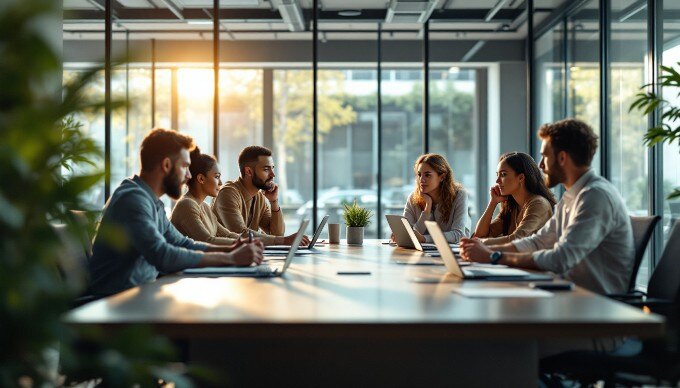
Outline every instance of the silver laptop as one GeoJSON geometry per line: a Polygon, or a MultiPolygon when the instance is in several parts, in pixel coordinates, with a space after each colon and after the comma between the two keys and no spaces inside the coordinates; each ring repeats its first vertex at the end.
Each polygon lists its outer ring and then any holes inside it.
{"type": "Polygon", "coordinates": [[[503,280],[528,281],[532,281],[540,279],[547,280],[553,279],[550,275],[534,274],[518,269],[505,267],[497,268],[461,268],[456,258],[443,233],[437,223],[432,221],[425,221],[426,226],[435,243],[448,272],[459,278],[468,279],[503,280]]]}
{"type": "Polygon", "coordinates": [[[295,255],[303,235],[303,232],[307,226],[310,220],[303,220],[301,224],[295,239],[286,256],[283,266],[274,267],[267,264],[245,267],[215,267],[193,268],[184,270],[184,274],[197,274],[209,275],[232,276],[257,277],[278,277],[283,275],[290,265],[295,255]]]}
{"type": "MultiPolygon", "coordinates": [[[[297,249],[301,250],[312,249],[317,241],[327,222],[329,218],[329,215],[325,215],[321,221],[314,234],[312,239],[309,244],[310,245],[305,246],[301,246],[297,249]]],[[[267,247],[266,245],[265,250],[269,251],[272,250],[284,250],[286,251],[291,249],[291,245],[272,245],[267,247]]]]}
{"type": "Polygon", "coordinates": [[[426,251],[430,250],[433,251],[437,249],[434,244],[421,244],[418,240],[409,222],[405,217],[398,215],[385,215],[386,218],[393,234],[396,242],[399,247],[414,249],[421,251],[426,251]]]}

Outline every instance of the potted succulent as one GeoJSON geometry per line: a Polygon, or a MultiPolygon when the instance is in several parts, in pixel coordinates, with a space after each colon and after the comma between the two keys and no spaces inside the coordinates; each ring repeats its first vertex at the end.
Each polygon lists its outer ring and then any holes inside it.
{"type": "Polygon", "coordinates": [[[355,201],[352,205],[344,204],[345,211],[343,215],[346,224],[347,230],[346,229],[347,243],[350,245],[363,245],[364,228],[370,224],[370,219],[373,213],[369,210],[358,206],[355,199],[355,201]]]}

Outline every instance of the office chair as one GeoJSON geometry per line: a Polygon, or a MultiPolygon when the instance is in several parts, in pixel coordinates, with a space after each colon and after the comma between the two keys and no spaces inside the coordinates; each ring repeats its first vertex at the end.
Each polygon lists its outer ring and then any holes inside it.
{"type": "MultiPolygon", "coordinates": [[[[79,239],[69,228],[67,224],[51,224],[52,228],[61,243],[57,253],[57,265],[59,273],[66,287],[70,287],[74,290],[80,290],[87,286],[87,268],[89,260],[87,249],[79,239]]],[[[73,300],[70,307],[75,308],[96,299],[85,291],[73,300]]]]}
{"type": "Polygon", "coordinates": [[[628,293],[633,293],[635,290],[636,281],[639,270],[641,264],[647,247],[655,227],[661,217],[657,215],[655,216],[645,216],[641,217],[631,216],[631,225],[632,225],[635,254],[633,269],[628,288],[628,293]]]}
{"type": "Polygon", "coordinates": [[[606,385],[618,383],[639,385],[640,383],[635,376],[645,376],[652,379],[658,385],[665,381],[674,387],[680,380],[680,349],[678,340],[680,316],[680,221],[675,223],[658,264],[649,281],[647,293],[635,299],[626,300],[626,303],[640,307],[645,307],[653,312],[663,315],[666,319],[667,334],[661,338],[641,341],[628,340],[625,346],[612,352],[585,351],[573,351],[546,358],[540,361],[540,370],[542,375],[563,375],[566,379],[580,381],[584,386],[603,379],[606,385]]]}

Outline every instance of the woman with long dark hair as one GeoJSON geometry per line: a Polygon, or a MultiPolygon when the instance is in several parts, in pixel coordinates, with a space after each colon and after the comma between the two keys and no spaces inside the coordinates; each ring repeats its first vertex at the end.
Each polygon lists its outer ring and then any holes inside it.
{"type": "Polygon", "coordinates": [[[551,191],[547,188],[540,170],[532,157],[525,153],[511,152],[502,155],[498,163],[496,184],[490,190],[490,200],[484,213],[477,223],[474,236],[480,238],[487,245],[495,245],[502,244],[534,234],[539,229],[551,218],[556,201],[551,191]],[[493,214],[498,204],[501,204],[500,212],[496,218],[492,220],[493,214]]]}
{"type": "Polygon", "coordinates": [[[452,169],[444,157],[438,154],[423,154],[415,161],[414,170],[416,176],[415,189],[408,199],[403,214],[413,226],[414,231],[420,242],[433,242],[431,237],[428,233],[424,222],[428,220],[437,222],[450,243],[458,243],[461,238],[470,235],[470,221],[468,213],[467,194],[462,185],[455,181],[452,169]]]}
{"type": "Polygon", "coordinates": [[[187,183],[188,191],[176,204],[172,213],[171,222],[181,233],[195,240],[218,245],[231,245],[239,238],[238,234],[230,231],[219,223],[216,216],[205,201],[208,196],[215,198],[222,184],[221,175],[217,161],[212,155],[204,154],[197,147],[190,153],[191,161],[189,169],[191,177],[187,183]]]}

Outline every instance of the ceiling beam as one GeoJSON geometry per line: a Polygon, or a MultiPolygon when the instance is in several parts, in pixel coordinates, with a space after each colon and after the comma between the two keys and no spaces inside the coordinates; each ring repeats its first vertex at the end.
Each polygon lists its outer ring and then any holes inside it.
{"type": "Polygon", "coordinates": [[[184,20],[184,18],[181,7],[180,7],[172,0],[159,0],[164,4],[165,4],[168,9],[180,20],[184,20]]]}
{"type": "Polygon", "coordinates": [[[486,43],[486,41],[480,40],[475,43],[473,47],[471,47],[469,51],[462,57],[461,62],[466,62],[470,60],[486,43]]]}
{"type": "Polygon", "coordinates": [[[496,14],[500,12],[500,11],[508,1],[509,0],[499,0],[494,7],[490,9],[484,18],[484,21],[489,22],[494,18],[496,14]]]}
{"type": "Polygon", "coordinates": [[[643,10],[645,10],[647,6],[647,0],[639,0],[629,6],[621,11],[618,16],[618,22],[624,22],[631,18],[643,10]]]}
{"type": "MultiPolygon", "coordinates": [[[[178,19],[178,15],[168,8],[142,8],[138,9],[128,8],[118,8],[117,13],[118,18],[124,21],[149,20],[169,21],[178,19]]],[[[267,9],[221,9],[220,14],[220,20],[247,20],[253,22],[277,22],[282,20],[278,11],[267,9]]],[[[453,10],[436,10],[430,18],[430,22],[483,21],[489,9],[457,9],[453,10]]],[[[361,15],[354,17],[339,16],[338,11],[319,11],[319,20],[338,22],[375,22],[384,20],[387,10],[361,10],[361,15]]],[[[66,21],[73,20],[102,20],[104,11],[96,10],[67,10],[64,16],[66,21]]],[[[498,11],[494,18],[494,22],[512,22],[525,10],[521,9],[510,9],[506,8],[498,11]]],[[[206,20],[206,14],[202,8],[186,8],[180,11],[183,20],[200,19],[206,20]]],[[[303,8],[303,14],[308,21],[311,17],[311,11],[303,8]]],[[[536,12],[550,12],[552,9],[537,9],[536,12]]]]}

